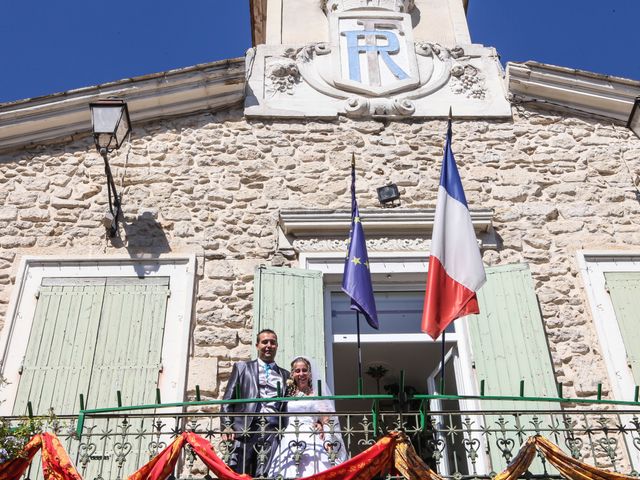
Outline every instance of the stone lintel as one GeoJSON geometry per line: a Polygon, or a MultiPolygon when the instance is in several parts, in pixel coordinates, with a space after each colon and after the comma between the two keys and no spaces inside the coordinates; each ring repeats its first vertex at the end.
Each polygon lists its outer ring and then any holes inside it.
{"type": "MultiPolygon", "coordinates": [[[[284,233],[294,237],[343,236],[347,235],[350,227],[351,215],[350,211],[344,210],[281,210],[279,222],[284,233]]],[[[431,232],[433,228],[435,209],[404,210],[387,208],[378,210],[360,210],[365,232],[370,235],[424,235],[431,232]]],[[[488,232],[492,228],[493,211],[489,209],[480,209],[476,210],[470,210],[472,221],[476,233],[488,232]]]]}

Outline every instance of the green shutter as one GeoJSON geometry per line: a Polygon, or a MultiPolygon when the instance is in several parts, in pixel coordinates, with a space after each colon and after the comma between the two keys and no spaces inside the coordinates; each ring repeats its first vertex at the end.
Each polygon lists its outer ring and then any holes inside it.
{"type": "Polygon", "coordinates": [[[623,341],[626,352],[628,364],[632,372],[635,384],[640,386],[640,327],[640,316],[637,305],[640,294],[640,272],[605,272],[605,276],[606,288],[610,295],[616,317],[623,341]]]}
{"type": "Polygon", "coordinates": [[[51,407],[57,415],[74,414],[79,411],[79,395],[83,394],[87,408],[116,406],[116,391],[121,390],[123,405],[154,403],[160,363],[167,300],[169,291],[168,278],[117,278],[82,278],[72,279],[44,278],[40,288],[35,314],[24,360],[13,413],[20,416],[26,413],[28,400],[32,402],[34,414],[46,414],[51,407]]]}
{"type": "MultiPolygon", "coordinates": [[[[468,317],[468,322],[475,367],[478,380],[485,380],[485,395],[519,395],[520,380],[524,380],[525,396],[534,396],[557,397],[556,384],[542,320],[530,271],[527,264],[518,264],[487,268],[487,283],[478,291],[480,314],[468,317]]],[[[557,404],[549,403],[517,402],[500,402],[482,401],[483,409],[542,409],[557,408],[557,404]]]]}
{"type": "Polygon", "coordinates": [[[254,301],[254,339],[256,333],[265,328],[270,328],[277,333],[279,346],[276,360],[278,364],[288,369],[290,361],[297,355],[304,355],[314,359],[319,367],[323,369],[323,377],[326,371],[322,272],[289,268],[267,267],[261,266],[256,269],[254,281],[255,286],[254,301]]]}
{"type": "Polygon", "coordinates": [[[98,332],[91,384],[87,401],[88,408],[96,408],[116,406],[116,390],[121,391],[122,405],[136,405],[154,403],[159,371],[161,367],[161,355],[167,299],[169,293],[168,278],[132,279],[131,278],[107,278],[100,328],[98,332]]]}
{"type": "Polygon", "coordinates": [[[27,401],[31,401],[35,414],[46,414],[51,407],[57,414],[76,414],[79,409],[79,394],[87,395],[95,346],[95,339],[98,328],[105,285],[105,279],[80,279],[73,281],[62,279],[44,279],[40,289],[33,322],[25,356],[13,411],[14,415],[25,415],[27,406],[27,401]]]}
{"type": "MultiPolygon", "coordinates": [[[[517,396],[520,392],[520,381],[524,379],[524,396],[557,397],[556,384],[542,320],[530,271],[527,264],[517,264],[487,268],[487,282],[478,292],[480,314],[468,317],[468,321],[474,363],[478,380],[485,380],[485,395],[517,396]]],[[[486,413],[492,410],[506,411],[517,410],[560,410],[559,404],[546,402],[514,402],[481,400],[481,408],[485,413],[481,420],[488,428],[499,429],[504,426],[505,431],[485,438],[493,472],[502,471],[520,448],[525,437],[516,433],[520,426],[531,429],[536,421],[551,424],[552,418],[540,413],[522,414],[515,418],[512,414],[486,413]]],[[[540,460],[536,458],[528,470],[533,473],[557,474],[556,470],[548,465],[544,468],[540,460]]]]}

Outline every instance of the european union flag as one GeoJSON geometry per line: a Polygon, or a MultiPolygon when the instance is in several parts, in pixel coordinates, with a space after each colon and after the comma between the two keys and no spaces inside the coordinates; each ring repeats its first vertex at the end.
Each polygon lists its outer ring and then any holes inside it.
{"type": "Polygon", "coordinates": [[[352,182],[351,186],[352,206],[351,228],[347,256],[345,260],[342,289],[351,299],[351,309],[362,313],[371,327],[378,330],[379,326],[370,272],[364,232],[356,199],[355,178],[355,158],[352,158],[352,182]]]}

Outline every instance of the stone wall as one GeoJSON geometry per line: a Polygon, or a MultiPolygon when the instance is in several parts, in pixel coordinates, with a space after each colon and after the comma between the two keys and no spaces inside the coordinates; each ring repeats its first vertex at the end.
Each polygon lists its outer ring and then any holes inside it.
{"type": "MultiPolygon", "coordinates": [[[[434,208],[446,125],[442,122],[312,121],[245,121],[240,109],[218,113],[207,113],[136,126],[130,143],[110,158],[117,185],[122,191],[125,218],[120,240],[108,240],[101,222],[107,208],[103,164],[88,135],[65,143],[5,154],[0,156],[0,317],[4,318],[12,291],[21,255],[75,254],[79,255],[196,252],[200,264],[189,388],[199,383],[206,396],[219,396],[233,361],[252,355],[252,276],[256,265],[273,261],[277,243],[276,226],[279,208],[349,208],[349,173],[351,152],[356,151],[359,172],[358,197],[361,208],[378,208],[375,188],[391,180],[401,187],[403,208],[434,208]]],[[[501,240],[499,248],[483,252],[487,265],[529,262],[534,276],[558,380],[566,383],[565,395],[594,395],[597,381],[607,377],[575,258],[577,249],[629,249],[640,245],[637,180],[640,173],[640,143],[627,129],[604,122],[515,105],[513,121],[455,121],[453,146],[470,207],[495,209],[495,228],[501,240]]],[[[276,262],[294,265],[296,260],[276,255],[276,262]]]]}

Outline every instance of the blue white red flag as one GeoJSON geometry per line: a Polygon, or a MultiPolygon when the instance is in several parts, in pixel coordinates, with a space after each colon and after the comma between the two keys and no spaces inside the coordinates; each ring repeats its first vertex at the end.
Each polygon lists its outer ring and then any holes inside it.
{"type": "Polygon", "coordinates": [[[476,293],[486,280],[485,272],[462,185],[451,147],[452,133],[449,121],[435,215],[421,329],[436,340],[453,320],[471,314],[480,313],[476,293]]]}
{"type": "Polygon", "coordinates": [[[342,290],[351,298],[351,309],[362,313],[370,326],[375,329],[379,329],[376,306],[374,297],[364,231],[361,221],[355,193],[355,160],[352,158],[352,174],[351,195],[352,203],[351,228],[347,255],[345,261],[342,286],[342,290]]]}

